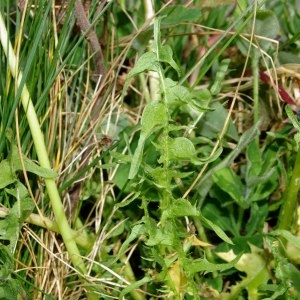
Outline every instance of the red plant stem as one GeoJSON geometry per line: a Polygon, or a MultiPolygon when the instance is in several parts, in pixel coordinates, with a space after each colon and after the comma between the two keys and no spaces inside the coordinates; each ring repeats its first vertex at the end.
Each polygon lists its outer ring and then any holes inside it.
{"type": "MultiPolygon", "coordinates": [[[[292,106],[296,106],[296,104],[295,102],[283,87],[282,85],[278,84],[278,92],[282,100],[286,103],[292,106]]],[[[269,76],[265,73],[262,71],[260,71],[259,74],[260,79],[264,82],[270,85],[271,84],[271,80],[269,76]]]]}

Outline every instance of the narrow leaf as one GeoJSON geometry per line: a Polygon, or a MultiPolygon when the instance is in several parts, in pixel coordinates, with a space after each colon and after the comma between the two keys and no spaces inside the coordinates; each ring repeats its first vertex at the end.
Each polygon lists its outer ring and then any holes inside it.
{"type": "Polygon", "coordinates": [[[200,272],[204,272],[205,274],[211,272],[220,271],[224,271],[233,268],[237,262],[238,262],[242,255],[243,254],[241,254],[231,261],[227,263],[221,264],[217,264],[209,262],[207,259],[200,259],[188,260],[185,262],[187,267],[188,271],[194,274],[200,272]]]}
{"type": "Polygon", "coordinates": [[[138,145],[132,158],[132,160],[128,178],[133,179],[136,175],[139,169],[142,159],[143,152],[144,146],[146,140],[157,127],[163,126],[167,124],[168,120],[168,114],[166,106],[162,103],[158,102],[151,102],[144,109],[141,121],[142,126],[139,140],[138,145]]]}
{"type": "Polygon", "coordinates": [[[119,299],[124,299],[123,297],[127,294],[143,285],[153,280],[152,279],[152,278],[148,276],[146,276],[140,280],[136,281],[125,288],[122,291],[119,296],[119,299]]]}
{"type": "Polygon", "coordinates": [[[201,221],[214,231],[222,240],[232,245],[234,245],[234,243],[232,241],[220,227],[213,222],[206,218],[200,213],[199,214],[201,221]]]}

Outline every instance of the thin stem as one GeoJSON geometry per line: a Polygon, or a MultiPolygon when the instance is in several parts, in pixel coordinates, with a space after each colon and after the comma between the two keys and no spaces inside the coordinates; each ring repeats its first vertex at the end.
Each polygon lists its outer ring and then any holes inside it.
{"type": "Polygon", "coordinates": [[[298,197],[298,193],[300,185],[300,149],[298,149],[297,155],[292,175],[289,185],[285,192],[283,204],[282,204],[278,222],[278,228],[281,229],[289,230],[290,229],[292,225],[293,217],[295,214],[297,205],[298,197]]]}
{"type": "MultiPolygon", "coordinates": [[[[82,274],[87,273],[84,263],[74,238],[73,232],[68,223],[60,196],[54,179],[45,179],[45,184],[55,217],[59,231],[63,239],[73,265],[82,274]]],[[[51,169],[51,167],[44,139],[36,113],[26,85],[25,84],[21,93],[21,101],[26,114],[38,159],[41,166],[47,169],[51,169]]],[[[18,87],[20,86],[22,79],[22,73],[18,71],[17,60],[10,41],[9,40],[6,28],[1,12],[0,13],[0,38],[2,46],[8,61],[9,68],[16,81],[18,87]]],[[[94,295],[90,293],[90,299],[94,299],[94,295]]]]}

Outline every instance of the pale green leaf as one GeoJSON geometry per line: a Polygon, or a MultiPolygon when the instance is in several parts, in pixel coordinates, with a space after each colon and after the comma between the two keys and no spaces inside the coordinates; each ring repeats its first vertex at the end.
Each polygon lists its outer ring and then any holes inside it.
{"type": "Polygon", "coordinates": [[[179,137],[174,139],[170,139],[169,146],[168,144],[169,150],[169,159],[172,160],[190,160],[194,158],[196,158],[196,150],[193,143],[188,139],[184,137],[179,137]]]}
{"type": "MultiPolygon", "coordinates": [[[[248,299],[254,300],[255,299],[260,299],[258,290],[261,285],[267,283],[270,279],[270,275],[268,270],[266,267],[266,261],[264,257],[264,251],[250,244],[251,253],[247,253],[242,255],[234,267],[240,271],[246,273],[247,276],[242,279],[239,283],[231,287],[230,293],[225,293],[222,295],[222,299],[236,299],[239,294],[243,289],[247,289],[248,293],[248,299]]],[[[237,257],[232,250],[226,253],[217,253],[218,256],[227,261],[231,261],[237,257]]]]}
{"type": "Polygon", "coordinates": [[[273,230],[270,234],[274,236],[279,236],[284,238],[295,246],[300,249],[300,237],[294,236],[290,231],[277,229],[278,230],[273,230]]]}

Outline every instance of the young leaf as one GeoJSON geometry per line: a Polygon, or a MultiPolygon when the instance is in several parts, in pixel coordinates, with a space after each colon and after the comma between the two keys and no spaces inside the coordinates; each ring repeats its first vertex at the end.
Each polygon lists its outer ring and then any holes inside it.
{"type": "Polygon", "coordinates": [[[196,158],[196,150],[193,143],[188,139],[184,137],[179,137],[174,139],[170,139],[169,146],[168,144],[169,150],[169,156],[170,160],[191,160],[196,158]]]}
{"type": "Polygon", "coordinates": [[[144,146],[146,140],[157,127],[163,126],[167,124],[168,120],[168,112],[166,107],[163,103],[159,102],[151,102],[144,109],[141,121],[142,126],[140,136],[137,147],[133,156],[129,173],[128,178],[133,179],[137,173],[141,164],[144,146]]]}
{"type": "Polygon", "coordinates": [[[123,255],[126,250],[126,249],[130,244],[131,242],[140,236],[144,234],[145,234],[145,225],[143,224],[138,224],[133,227],[129,236],[122,244],[122,245],[120,248],[117,256],[116,259],[117,260],[123,255]]]}
{"type": "Polygon", "coordinates": [[[179,198],[180,199],[173,199],[173,200],[169,208],[166,209],[162,214],[162,220],[168,218],[172,218],[188,216],[198,216],[199,212],[196,207],[191,204],[188,200],[179,198]]]}
{"type": "Polygon", "coordinates": [[[138,60],[133,69],[129,72],[127,77],[127,81],[133,77],[143,72],[148,71],[153,71],[158,72],[160,67],[160,65],[158,61],[155,53],[150,51],[143,54],[142,55],[138,60]]]}
{"type": "Polygon", "coordinates": [[[173,52],[170,46],[168,45],[164,45],[162,46],[161,46],[159,54],[159,61],[162,62],[168,63],[173,69],[177,71],[179,77],[181,73],[181,71],[179,67],[173,58],[173,52]]]}

